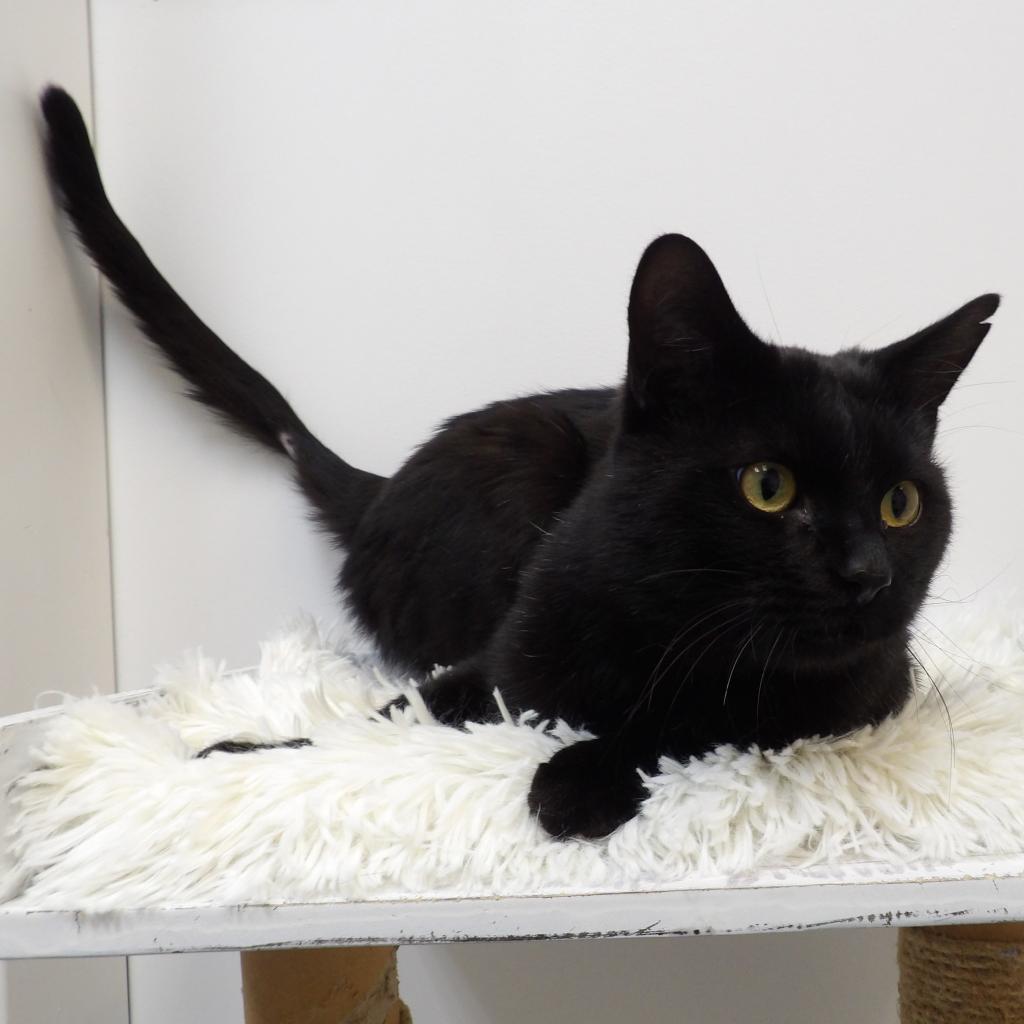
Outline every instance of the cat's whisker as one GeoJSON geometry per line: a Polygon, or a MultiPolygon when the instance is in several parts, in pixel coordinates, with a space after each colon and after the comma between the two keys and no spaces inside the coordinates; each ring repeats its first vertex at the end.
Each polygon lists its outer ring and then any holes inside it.
{"type": "Polygon", "coordinates": [[[763,621],[758,623],[756,627],[753,627],[748,638],[739,648],[730,668],[723,694],[722,706],[725,707],[730,687],[735,671],[744,651],[748,646],[752,646],[757,635],[760,631],[763,625],[763,621]]]}
{"type": "Polygon", "coordinates": [[[697,668],[702,660],[711,650],[729,631],[732,626],[741,621],[746,616],[740,615],[724,624],[718,631],[711,635],[712,631],[705,633],[703,638],[711,637],[698,655],[693,659],[685,674],[678,684],[670,702],[668,711],[665,717],[665,724],[672,720],[672,715],[677,701],[688,683],[693,677],[697,668]]]}
{"type": "Polygon", "coordinates": [[[985,583],[981,585],[965,596],[960,598],[947,598],[930,592],[928,598],[924,603],[925,606],[963,605],[971,602],[981,593],[990,587],[1000,579],[1012,568],[1015,563],[1011,561],[985,583]]]}
{"type": "MultiPolygon", "coordinates": [[[[912,641],[918,645],[917,657],[923,669],[923,658],[927,658],[934,672],[942,679],[943,675],[941,666],[928,648],[933,645],[931,639],[917,631],[911,630],[912,641]]],[[[963,699],[948,680],[946,681],[953,696],[963,704],[963,699]]]]}
{"type": "Polygon", "coordinates": [[[955,731],[948,705],[937,683],[912,647],[908,643],[907,650],[908,654],[918,666],[927,678],[933,690],[941,703],[946,717],[950,744],[949,779],[949,788],[947,800],[951,800],[955,768],[956,748],[955,731]]]}
{"type": "Polygon", "coordinates": [[[845,339],[849,337],[849,328],[844,336],[844,347],[859,347],[874,336],[884,331],[890,326],[900,320],[902,314],[891,318],[880,326],[869,331],[865,334],[861,336],[850,346],[845,339]]]}
{"type": "Polygon", "coordinates": [[[970,405],[954,409],[948,409],[943,411],[943,423],[947,423],[951,418],[964,415],[965,413],[979,409],[992,407],[995,403],[991,401],[975,402],[970,405]]]}
{"type": "Polygon", "coordinates": [[[764,297],[775,331],[779,344],[784,344],[784,343],[774,309],[768,294],[759,258],[756,262],[759,279],[764,297]]]}
{"type": "MultiPolygon", "coordinates": [[[[730,627],[743,620],[745,616],[741,613],[722,622],[715,623],[677,653],[673,657],[657,674],[652,673],[649,684],[645,689],[647,708],[649,712],[653,704],[655,693],[658,687],[680,660],[699,644],[710,637],[714,638],[711,643],[707,645],[700,655],[692,661],[685,677],[680,682],[680,688],[693,672],[700,660],[717,638],[725,633],[730,627]]],[[[641,700],[636,706],[638,710],[641,700]]]]}
{"type": "MultiPolygon", "coordinates": [[[[648,711],[652,705],[656,688],[681,658],[694,647],[717,631],[721,631],[719,635],[744,617],[743,613],[729,618],[724,622],[715,623],[675,655],[667,664],[663,664],[675,647],[692,631],[715,617],[744,603],[740,601],[729,601],[721,604],[681,629],[667,647],[625,717],[622,726],[623,731],[635,717],[646,700],[648,711]]],[[[691,672],[701,658],[696,658],[689,668],[691,672]]],[[[711,647],[710,643],[700,657],[711,647]]]]}
{"type": "Polygon", "coordinates": [[[927,623],[929,627],[942,635],[956,650],[957,654],[942,646],[931,636],[923,630],[913,625],[909,627],[910,632],[922,643],[926,643],[947,657],[963,671],[971,675],[982,665],[936,624],[925,616],[919,616],[927,623]]]}
{"type": "Polygon", "coordinates": [[[990,430],[1018,437],[1024,437],[1024,431],[1021,431],[1006,427],[1002,427],[991,424],[959,424],[949,428],[938,431],[937,436],[943,438],[964,430],[990,430]]]}
{"type": "Polygon", "coordinates": [[[977,387],[1006,386],[1014,385],[1020,382],[1013,380],[998,380],[994,381],[983,381],[967,383],[958,383],[957,390],[962,391],[966,389],[977,387]]]}
{"type": "Polygon", "coordinates": [[[674,636],[663,652],[659,660],[654,667],[643,689],[646,691],[647,687],[658,673],[666,658],[670,655],[677,644],[696,628],[720,613],[745,603],[739,600],[731,600],[719,604],[703,615],[683,626],[674,636]]]}
{"type": "Polygon", "coordinates": [[[637,580],[636,584],[641,584],[678,575],[717,574],[743,576],[750,575],[739,570],[725,569],[710,567],[702,568],[687,568],[668,570],[648,575],[637,580]]]}
{"type": "Polygon", "coordinates": [[[755,711],[755,728],[760,725],[760,709],[763,689],[766,681],[767,670],[773,654],[784,632],[786,627],[780,627],[766,657],[759,681],[756,698],[755,711]]]}

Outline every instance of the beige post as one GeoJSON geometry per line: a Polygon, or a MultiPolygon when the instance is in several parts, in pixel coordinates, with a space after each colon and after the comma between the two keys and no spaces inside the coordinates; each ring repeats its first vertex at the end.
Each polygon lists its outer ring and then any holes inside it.
{"type": "Polygon", "coordinates": [[[408,1009],[398,996],[396,946],[382,947],[308,948],[248,951],[241,954],[245,1024],[412,1024],[408,1009]]]}
{"type": "Polygon", "coordinates": [[[940,926],[902,929],[899,936],[900,998],[900,1024],[1007,1024],[1024,1021],[1024,923],[998,923],[989,925],[940,926]]]}

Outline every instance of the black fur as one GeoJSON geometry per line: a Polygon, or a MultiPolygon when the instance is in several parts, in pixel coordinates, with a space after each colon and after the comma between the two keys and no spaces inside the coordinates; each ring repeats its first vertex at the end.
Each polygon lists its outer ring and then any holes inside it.
{"type": "Polygon", "coordinates": [[[652,770],[661,754],[692,757],[723,743],[777,748],[801,737],[844,733],[900,710],[909,695],[908,629],[948,542],[952,513],[943,474],[931,455],[938,407],[985,337],[999,297],[983,295],[917,335],[874,353],[851,350],[829,357],[763,343],[743,323],[710,260],[694,242],[674,234],[654,241],[640,261],[629,300],[629,360],[623,387],[548,393],[499,403],[449,421],[388,481],[355,469],[319,445],[276,390],[221,342],[168,286],[108,205],[78,108],[64,92],[51,88],[42,97],[51,177],[86,248],[149,336],[190,384],[190,393],[247,435],[291,456],[299,482],[322,521],[348,553],[339,583],[353,611],[391,662],[421,671],[437,663],[456,666],[422,688],[434,714],[453,725],[495,715],[491,691],[498,686],[507,705],[589,728],[596,738],[562,750],[536,773],[530,804],[552,835],[601,836],[632,816],[644,793],[637,769],[652,770]],[[742,467],[765,460],[781,462],[795,473],[798,498],[781,514],[758,512],[744,498],[736,481],[742,467]],[[908,478],[919,486],[925,511],[913,526],[886,528],[880,514],[882,496],[908,478]]]}
{"type": "Polygon", "coordinates": [[[214,753],[220,752],[229,754],[240,753],[246,753],[260,750],[285,748],[296,749],[312,745],[310,740],[306,738],[296,738],[285,741],[270,743],[256,743],[230,740],[218,742],[203,749],[195,755],[196,759],[204,759],[214,753]]]}

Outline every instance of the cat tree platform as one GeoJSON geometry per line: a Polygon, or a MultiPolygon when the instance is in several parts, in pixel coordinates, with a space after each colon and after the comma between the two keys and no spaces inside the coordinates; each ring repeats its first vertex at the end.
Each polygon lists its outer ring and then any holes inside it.
{"type": "MultiPolygon", "coordinates": [[[[0,907],[0,959],[241,950],[247,1024],[306,1024],[329,1004],[335,1021],[399,1023],[410,1019],[397,994],[395,946],[410,943],[610,937],[695,936],[786,932],[838,928],[901,928],[901,1018],[907,1024],[1019,1019],[1024,1010],[1024,930],[1013,922],[1024,919],[1024,853],[1014,857],[966,860],[892,875],[884,881],[829,877],[828,870],[762,872],[716,887],[654,891],[461,899],[418,899],[413,892],[403,900],[321,903],[150,908],[88,913],[71,910],[24,910],[0,907]],[[964,1016],[964,1000],[974,1003],[974,1016],[964,1016]]],[[[51,709],[0,719],[0,781],[5,785],[20,772],[42,726],[60,709],[51,709]]],[[[112,701],[134,701],[140,694],[122,694],[112,701]]]]}
{"type": "MultiPolygon", "coordinates": [[[[619,890],[524,893],[503,896],[423,897],[410,890],[394,898],[276,901],[237,900],[142,907],[118,903],[116,889],[103,910],[77,908],[72,900],[50,909],[0,902],[0,959],[241,950],[247,1022],[311,1023],[329,1002],[334,1021],[396,1024],[408,1017],[397,996],[394,950],[399,944],[612,937],[696,936],[785,932],[839,928],[901,928],[901,997],[904,1022],[995,1021],[1024,1018],[1024,931],[1013,922],[1024,920],[1024,842],[1020,852],[892,866],[846,857],[841,865],[756,869],[713,880],[680,878],[619,890]],[[964,1015],[964,1000],[973,1001],[975,1016],[964,1015]]],[[[58,721],[65,708],[52,708],[0,719],[0,792],[26,771],[47,727],[58,721]]],[[[140,703],[158,691],[146,690],[104,699],[99,710],[140,703]]],[[[4,847],[0,870],[9,896],[18,891],[9,847],[4,847]]],[[[963,743],[959,757],[969,769],[969,744],[963,743]]]]}
{"type": "MultiPolygon", "coordinates": [[[[422,899],[411,893],[405,899],[125,909],[92,913],[72,909],[40,910],[0,905],[0,959],[318,947],[389,946],[411,943],[611,937],[692,936],[786,932],[834,928],[868,928],[980,924],[1024,920],[1024,850],[1019,855],[965,860],[889,871],[882,881],[870,864],[863,867],[870,880],[856,880],[856,868],[760,871],[711,887],[563,895],[422,899]]],[[[23,771],[31,748],[60,707],[0,718],[0,785],[4,788],[23,771]]],[[[136,702],[152,691],[138,691],[107,698],[111,704],[136,702]]]]}
{"type": "Polygon", "coordinates": [[[403,901],[150,909],[91,914],[73,911],[20,911],[0,908],[0,959],[87,956],[309,947],[390,945],[474,941],[776,933],[823,929],[975,924],[1024,920],[1024,861],[1022,857],[1015,865],[951,865],[945,876],[883,883],[825,882],[818,879],[758,878],[719,889],[486,899],[417,900],[413,894],[403,901]]]}

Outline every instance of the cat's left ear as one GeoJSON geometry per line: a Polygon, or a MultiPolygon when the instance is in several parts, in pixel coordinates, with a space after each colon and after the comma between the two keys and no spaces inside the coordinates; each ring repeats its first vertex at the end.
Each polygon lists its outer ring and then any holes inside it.
{"type": "Polygon", "coordinates": [[[991,327],[988,321],[998,309],[1000,298],[997,294],[985,294],[974,299],[953,313],[910,337],[871,354],[872,360],[897,398],[934,420],[938,409],[972,358],[991,327]]]}

